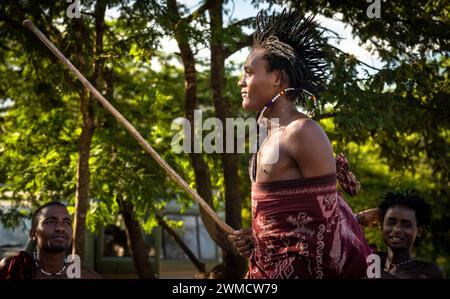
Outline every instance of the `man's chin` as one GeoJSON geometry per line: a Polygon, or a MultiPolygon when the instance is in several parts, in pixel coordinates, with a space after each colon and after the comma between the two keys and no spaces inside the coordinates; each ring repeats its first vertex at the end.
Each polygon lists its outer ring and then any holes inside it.
{"type": "Polygon", "coordinates": [[[243,110],[250,112],[253,111],[255,112],[259,110],[258,109],[254,107],[253,107],[245,100],[243,101],[242,102],[242,106],[243,110]]]}
{"type": "Polygon", "coordinates": [[[409,248],[407,245],[403,244],[392,244],[388,243],[388,247],[392,249],[394,251],[401,251],[405,250],[409,248]]]}
{"type": "Polygon", "coordinates": [[[70,247],[66,244],[50,244],[50,245],[47,249],[49,252],[54,253],[59,253],[66,252],[69,248],[70,247]]]}

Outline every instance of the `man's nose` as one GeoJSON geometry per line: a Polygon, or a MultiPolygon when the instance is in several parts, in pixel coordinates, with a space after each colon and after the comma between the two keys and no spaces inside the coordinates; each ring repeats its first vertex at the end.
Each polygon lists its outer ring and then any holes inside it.
{"type": "Polygon", "coordinates": [[[63,222],[58,221],[56,224],[55,231],[64,232],[66,231],[66,224],[63,222]]]}
{"type": "Polygon", "coordinates": [[[238,86],[242,87],[241,88],[246,86],[245,78],[245,74],[238,82],[238,86]]]}
{"type": "Polygon", "coordinates": [[[400,224],[396,224],[395,226],[394,224],[393,230],[394,232],[401,231],[401,229],[400,224]]]}

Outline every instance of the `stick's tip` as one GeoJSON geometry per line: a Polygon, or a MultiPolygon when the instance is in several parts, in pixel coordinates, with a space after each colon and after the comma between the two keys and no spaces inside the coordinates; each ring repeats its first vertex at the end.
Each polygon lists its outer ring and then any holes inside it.
{"type": "Polygon", "coordinates": [[[32,21],[28,19],[25,19],[22,23],[22,25],[28,29],[30,29],[31,30],[33,26],[34,26],[32,21]]]}

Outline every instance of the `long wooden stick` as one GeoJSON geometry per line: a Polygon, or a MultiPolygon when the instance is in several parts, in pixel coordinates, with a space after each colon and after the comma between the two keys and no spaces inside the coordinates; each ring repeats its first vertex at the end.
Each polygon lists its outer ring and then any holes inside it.
{"type": "Polygon", "coordinates": [[[191,188],[171,167],[167,162],[163,160],[157,152],[153,148],[140,134],[131,124],[128,120],[121,115],[100,93],[80,72],[54,45],[33,23],[32,21],[27,19],[23,21],[23,25],[37,36],[75,75],[82,83],[83,85],[87,87],[96,99],[123,125],[144,148],[166,172],[169,176],[183,188],[187,193],[191,195],[196,202],[203,207],[208,214],[226,233],[231,234],[234,230],[222,220],[218,216],[215,212],[196,191],[191,188]]]}

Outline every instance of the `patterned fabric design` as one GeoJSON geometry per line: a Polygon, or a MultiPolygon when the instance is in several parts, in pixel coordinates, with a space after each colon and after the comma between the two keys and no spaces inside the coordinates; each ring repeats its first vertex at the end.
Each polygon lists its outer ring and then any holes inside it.
{"type": "Polygon", "coordinates": [[[349,163],[343,153],[336,156],[336,170],[338,181],[341,186],[345,192],[352,196],[354,196],[358,193],[360,188],[360,184],[357,179],[355,175],[350,171],[349,163]]]}
{"type": "Polygon", "coordinates": [[[252,184],[252,229],[256,241],[255,248],[249,260],[249,270],[248,277],[252,279],[266,278],[271,279],[312,278],[318,279],[327,278],[364,278],[366,271],[366,257],[369,253],[369,248],[361,230],[354,217],[352,211],[336,188],[336,176],[332,175],[319,180],[303,179],[291,181],[286,185],[286,181],[260,184],[256,183],[252,184]]]}
{"type": "Polygon", "coordinates": [[[9,265],[8,271],[7,271],[5,279],[32,279],[33,273],[33,268],[32,257],[28,253],[24,251],[20,251],[19,254],[13,257],[9,265]]]}

